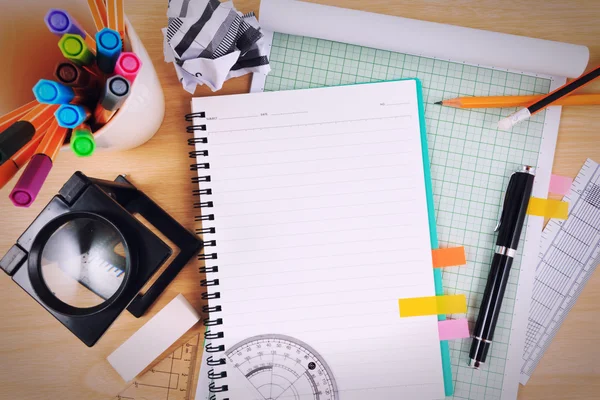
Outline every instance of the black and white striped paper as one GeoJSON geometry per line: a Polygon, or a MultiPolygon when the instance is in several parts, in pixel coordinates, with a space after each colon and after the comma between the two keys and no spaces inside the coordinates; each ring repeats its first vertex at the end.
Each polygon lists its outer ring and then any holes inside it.
{"type": "Polygon", "coordinates": [[[186,90],[193,94],[197,85],[207,84],[213,91],[219,90],[227,79],[255,72],[267,74],[270,70],[267,54],[267,47],[254,13],[243,14],[236,10],[231,1],[221,3],[219,0],[170,0],[167,14],[169,18],[168,27],[162,31],[165,37],[164,46],[165,61],[174,63],[177,75],[186,90]]]}

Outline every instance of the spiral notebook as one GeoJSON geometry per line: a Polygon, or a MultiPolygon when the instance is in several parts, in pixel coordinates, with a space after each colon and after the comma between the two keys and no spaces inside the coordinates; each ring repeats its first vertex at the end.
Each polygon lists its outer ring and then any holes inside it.
{"type": "Polygon", "coordinates": [[[420,83],[413,79],[396,81],[303,90],[198,98],[193,99],[190,130],[195,136],[188,141],[197,148],[190,154],[196,161],[199,203],[202,225],[206,279],[201,282],[207,301],[205,360],[201,373],[208,387],[195,398],[242,400],[289,399],[353,400],[364,399],[439,399],[444,397],[444,377],[436,316],[399,318],[398,299],[436,295],[431,250],[430,222],[433,218],[420,83]]]}

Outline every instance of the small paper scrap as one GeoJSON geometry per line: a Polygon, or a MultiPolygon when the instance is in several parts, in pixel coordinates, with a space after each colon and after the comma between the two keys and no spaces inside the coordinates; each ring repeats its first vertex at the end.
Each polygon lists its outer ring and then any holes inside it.
{"type": "Polygon", "coordinates": [[[169,18],[168,27],[162,30],[165,62],[174,64],[176,73],[185,90],[193,94],[197,86],[206,84],[214,91],[220,90],[227,79],[255,72],[268,74],[270,69],[268,58],[268,44],[261,31],[254,13],[243,14],[236,10],[232,1],[222,2],[218,0],[170,0],[167,14],[169,18]]]}
{"type": "Polygon", "coordinates": [[[436,249],[432,250],[432,259],[434,268],[439,268],[466,265],[466,258],[465,251],[464,247],[455,247],[453,248],[444,248],[436,249]]]}
{"type": "Polygon", "coordinates": [[[438,321],[439,337],[440,340],[452,340],[466,338],[470,337],[468,321],[465,317],[461,319],[438,321]]]}
{"type": "Polygon", "coordinates": [[[573,180],[572,178],[553,174],[551,177],[549,189],[549,193],[561,195],[566,195],[569,193],[573,180]]]}
{"type": "Polygon", "coordinates": [[[409,317],[433,315],[465,313],[467,308],[465,295],[444,295],[442,296],[435,296],[399,299],[400,318],[409,317]]]}
{"type": "Polygon", "coordinates": [[[556,200],[548,199],[544,199],[532,197],[527,210],[527,214],[535,216],[540,216],[548,218],[552,218],[566,220],[568,217],[568,203],[556,200]]]}

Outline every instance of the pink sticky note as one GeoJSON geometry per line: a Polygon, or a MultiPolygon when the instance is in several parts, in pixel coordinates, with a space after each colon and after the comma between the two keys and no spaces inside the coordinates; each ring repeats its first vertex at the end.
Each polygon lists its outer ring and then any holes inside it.
{"type": "Polygon", "coordinates": [[[466,338],[470,337],[468,322],[466,318],[461,319],[438,321],[439,337],[440,340],[450,340],[457,339],[466,338]]]}
{"type": "Polygon", "coordinates": [[[569,193],[573,180],[572,178],[553,174],[551,177],[549,189],[549,193],[563,195],[565,195],[569,193]]]}

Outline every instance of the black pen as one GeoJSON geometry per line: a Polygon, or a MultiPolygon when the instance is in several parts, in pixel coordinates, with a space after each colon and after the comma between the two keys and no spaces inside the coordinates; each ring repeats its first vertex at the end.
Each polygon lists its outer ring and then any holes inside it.
{"type": "Polygon", "coordinates": [[[473,334],[473,339],[470,351],[470,366],[477,369],[485,362],[493,337],[513,261],[516,254],[533,186],[535,169],[529,166],[523,166],[521,171],[515,172],[511,177],[506,192],[499,222],[495,230],[498,234],[495,253],[492,262],[481,306],[473,334]]]}

